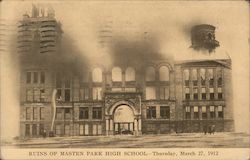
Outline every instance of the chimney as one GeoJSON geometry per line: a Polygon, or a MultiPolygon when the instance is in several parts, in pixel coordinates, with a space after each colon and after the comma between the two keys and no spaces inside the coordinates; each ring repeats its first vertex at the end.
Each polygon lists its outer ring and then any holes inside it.
{"type": "Polygon", "coordinates": [[[199,50],[204,49],[209,51],[210,52],[214,51],[216,47],[219,47],[219,43],[216,39],[215,41],[215,27],[211,25],[205,24],[200,24],[202,25],[197,25],[193,27],[192,26],[191,33],[191,37],[192,45],[191,47],[196,50],[199,50]]]}

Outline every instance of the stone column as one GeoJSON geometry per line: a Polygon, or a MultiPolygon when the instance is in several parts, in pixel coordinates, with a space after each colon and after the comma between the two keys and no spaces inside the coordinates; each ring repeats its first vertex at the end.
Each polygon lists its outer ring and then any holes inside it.
{"type": "Polygon", "coordinates": [[[113,119],[111,119],[109,120],[110,124],[109,122],[109,126],[110,132],[109,130],[109,135],[113,135],[114,134],[113,131],[113,119]]]}
{"type": "Polygon", "coordinates": [[[137,135],[138,133],[138,129],[137,118],[134,118],[134,135],[138,136],[137,135]]]}
{"type": "Polygon", "coordinates": [[[106,135],[109,135],[109,120],[110,119],[106,118],[106,135]]]}

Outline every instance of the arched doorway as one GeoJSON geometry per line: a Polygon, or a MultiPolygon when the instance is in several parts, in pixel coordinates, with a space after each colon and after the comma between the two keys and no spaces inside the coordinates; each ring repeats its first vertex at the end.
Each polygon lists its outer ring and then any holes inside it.
{"type": "Polygon", "coordinates": [[[134,133],[135,128],[134,121],[135,116],[132,109],[127,105],[119,105],[115,110],[113,114],[114,124],[114,130],[115,134],[120,134],[127,135],[131,134],[132,136],[134,133]]]}

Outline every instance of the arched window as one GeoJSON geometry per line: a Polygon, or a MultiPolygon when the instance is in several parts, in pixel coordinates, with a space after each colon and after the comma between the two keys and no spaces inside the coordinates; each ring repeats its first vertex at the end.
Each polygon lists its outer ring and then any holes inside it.
{"type": "Polygon", "coordinates": [[[184,78],[184,80],[187,81],[189,80],[189,70],[187,69],[186,68],[183,72],[184,76],[183,74],[184,78]]]}
{"type": "Polygon", "coordinates": [[[154,81],[155,79],[155,68],[153,67],[147,67],[146,70],[146,81],[154,81]]]}
{"type": "Polygon", "coordinates": [[[161,66],[159,70],[159,77],[160,81],[169,81],[169,70],[167,66],[161,66]]]}
{"type": "Polygon", "coordinates": [[[120,68],[118,67],[114,67],[112,70],[112,81],[122,81],[122,72],[120,68]]]}
{"type": "Polygon", "coordinates": [[[135,81],[135,72],[134,68],[130,67],[128,67],[125,72],[125,81],[135,81]]]}
{"type": "Polygon", "coordinates": [[[92,72],[92,78],[93,82],[102,82],[102,70],[99,68],[95,68],[92,72]]]}
{"type": "Polygon", "coordinates": [[[192,69],[192,77],[193,81],[194,81],[198,80],[197,73],[197,69],[192,69]]]}

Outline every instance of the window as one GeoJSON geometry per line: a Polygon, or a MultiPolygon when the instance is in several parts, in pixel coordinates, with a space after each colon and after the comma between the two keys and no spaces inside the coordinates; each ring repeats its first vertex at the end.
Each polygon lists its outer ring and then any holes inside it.
{"type": "Polygon", "coordinates": [[[70,88],[71,81],[69,77],[66,77],[65,80],[65,88],[70,88]]]}
{"type": "Polygon", "coordinates": [[[206,106],[202,106],[202,119],[207,119],[207,110],[206,106]]]}
{"type": "Polygon", "coordinates": [[[56,87],[58,88],[62,88],[62,78],[60,73],[57,73],[56,76],[56,87]]]}
{"type": "Polygon", "coordinates": [[[27,72],[26,75],[26,83],[31,83],[31,72],[27,72]]]}
{"type": "Polygon", "coordinates": [[[57,89],[56,97],[57,101],[61,101],[62,99],[62,94],[61,89],[57,89]]]}
{"type": "Polygon", "coordinates": [[[189,88],[185,88],[185,99],[188,100],[190,99],[190,89],[189,88]]]}
{"type": "Polygon", "coordinates": [[[210,118],[215,118],[215,113],[214,106],[210,106],[210,118]]]}
{"type": "Polygon", "coordinates": [[[44,116],[45,112],[44,113],[45,108],[43,107],[41,107],[40,110],[40,120],[44,120],[45,118],[45,114],[44,116]]]}
{"type": "Polygon", "coordinates": [[[81,107],[80,109],[79,107],[79,119],[88,119],[89,117],[89,108],[85,107],[81,107]]]}
{"type": "Polygon", "coordinates": [[[195,106],[193,107],[194,111],[194,119],[199,119],[199,110],[198,106],[195,106]]]}
{"type": "Polygon", "coordinates": [[[198,88],[193,88],[193,96],[194,100],[198,100],[198,88]]]}
{"type": "Polygon", "coordinates": [[[41,72],[40,79],[40,83],[43,84],[45,83],[45,72],[41,72]]]}
{"type": "Polygon", "coordinates": [[[147,107],[147,118],[150,119],[155,119],[156,117],[156,107],[154,106],[149,106],[151,107],[147,107]]]}
{"type": "Polygon", "coordinates": [[[35,107],[33,107],[33,120],[38,120],[39,108],[35,107]]]}
{"type": "Polygon", "coordinates": [[[185,113],[186,119],[191,119],[191,115],[190,106],[186,106],[185,109],[185,113]]]}
{"type": "Polygon", "coordinates": [[[45,90],[44,89],[40,89],[40,101],[43,102],[45,101],[45,90]]]}
{"type": "Polygon", "coordinates": [[[201,89],[202,94],[201,92],[202,98],[202,100],[205,100],[206,98],[206,89],[207,88],[203,87],[201,89]]]}
{"type": "Polygon", "coordinates": [[[57,135],[61,135],[61,126],[62,125],[58,124],[56,125],[55,126],[55,134],[57,135]]]}
{"type": "Polygon", "coordinates": [[[214,82],[214,74],[213,69],[208,69],[208,75],[209,85],[212,86],[213,86],[214,82]]]}
{"type": "Polygon", "coordinates": [[[222,99],[223,97],[222,92],[222,88],[218,88],[218,99],[222,99]]]}
{"type": "Polygon", "coordinates": [[[70,134],[70,125],[66,124],[64,127],[64,131],[65,135],[69,136],[70,134]]]}
{"type": "Polygon", "coordinates": [[[30,124],[25,124],[25,136],[30,136],[30,124]]]}
{"type": "Polygon", "coordinates": [[[70,108],[65,108],[64,112],[65,116],[64,115],[65,119],[70,119],[71,117],[70,109],[71,110],[70,108]]]}
{"type": "Polygon", "coordinates": [[[101,135],[102,133],[102,126],[99,124],[93,124],[93,135],[101,135]]]}
{"type": "Polygon", "coordinates": [[[41,137],[44,133],[45,127],[44,129],[44,124],[40,124],[39,127],[39,135],[41,135],[41,137]]]}
{"type": "Polygon", "coordinates": [[[33,72],[34,76],[33,83],[38,83],[38,72],[33,72]]]}
{"type": "Polygon", "coordinates": [[[112,81],[114,81],[118,82],[122,81],[122,72],[120,68],[118,67],[114,67],[112,70],[112,81]]]}
{"type": "Polygon", "coordinates": [[[85,83],[89,82],[89,76],[88,72],[85,72],[82,77],[82,82],[85,83]]]}
{"type": "Polygon", "coordinates": [[[65,101],[68,102],[69,102],[71,98],[70,97],[70,89],[65,89],[65,101]]]}
{"type": "Polygon", "coordinates": [[[224,117],[223,112],[223,106],[218,106],[218,118],[223,118],[224,117]]]}
{"type": "Polygon", "coordinates": [[[94,119],[102,119],[102,108],[100,107],[93,107],[93,114],[92,112],[93,116],[92,114],[93,118],[94,119]]]}
{"type": "Polygon", "coordinates": [[[222,69],[220,67],[217,71],[217,82],[218,86],[221,86],[222,84],[222,69]]]}
{"type": "Polygon", "coordinates": [[[125,72],[125,81],[135,81],[135,72],[134,68],[130,67],[128,67],[125,72]]]}
{"type": "Polygon", "coordinates": [[[36,124],[32,124],[32,134],[33,136],[37,135],[37,125],[36,124]]]}
{"type": "Polygon", "coordinates": [[[61,108],[57,108],[56,111],[56,119],[58,120],[62,120],[63,116],[62,118],[63,115],[62,110],[61,108]]]}
{"type": "Polygon", "coordinates": [[[209,88],[210,98],[212,101],[214,98],[214,88],[209,88]]]}
{"type": "Polygon", "coordinates": [[[198,85],[198,78],[197,73],[197,69],[192,69],[192,75],[193,85],[196,86],[198,85]]]}
{"type": "Polygon", "coordinates": [[[31,120],[31,108],[30,107],[26,107],[26,120],[31,120]]]}
{"type": "Polygon", "coordinates": [[[36,88],[34,88],[34,101],[36,102],[40,102],[40,89],[36,88]]]}
{"type": "Polygon", "coordinates": [[[95,68],[92,72],[92,78],[93,82],[102,82],[102,70],[99,68],[95,68]]]}
{"type": "Polygon", "coordinates": [[[185,83],[185,86],[189,86],[189,70],[187,69],[186,68],[183,72],[184,79],[185,83]]]}
{"type": "Polygon", "coordinates": [[[89,98],[89,88],[84,88],[80,89],[80,100],[88,100],[89,98]]]}
{"type": "Polygon", "coordinates": [[[87,124],[85,124],[84,131],[85,135],[89,135],[89,125],[87,124]]]}
{"type": "Polygon", "coordinates": [[[169,87],[160,87],[160,98],[161,100],[165,100],[169,99],[169,87]]]}
{"type": "Polygon", "coordinates": [[[33,100],[33,90],[31,89],[27,89],[26,92],[26,98],[27,102],[32,102],[33,100]]]}
{"type": "Polygon", "coordinates": [[[204,86],[205,85],[206,77],[206,72],[204,68],[201,68],[200,71],[201,85],[204,86]]]}
{"type": "Polygon", "coordinates": [[[85,125],[81,124],[79,126],[79,135],[84,135],[84,126],[85,125]]]}
{"type": "Polygon", "coordinates": [[[93,87],[93,100],[101,100],[102,98],[102,88],[100,87],[93,87]]]}
{"type": "Polygon", "coordinates": [[[146,70],[146,81],[155,81],[155,68],[153,67],[147,67],[146,70]]]}
{"type": "Polygon", "coordinates": [[[146,87],[146,100],[156,99],[156,91],[155,87],[146,87]]]}
{"type": "Polygon", "coordinates": [[[160,114],[161,118],[165,119],[169,119],[170,117],[170,107],[168,106],[160,106],[160,114]]]}
{"type": "Polygon", "coordinates": [[[164,66],[161,66],[159,70],[159,77],[160,81],[169,81],[169,71],[168,67],[164,66]]]}

